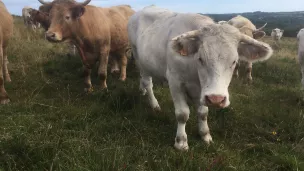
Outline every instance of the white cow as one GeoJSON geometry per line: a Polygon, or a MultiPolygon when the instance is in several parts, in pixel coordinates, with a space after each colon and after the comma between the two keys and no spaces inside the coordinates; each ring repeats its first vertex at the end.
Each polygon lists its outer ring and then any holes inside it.
{"type": "Polygon", "coordinates": [[[32,9],[31,7],[27,6],[25,6],[22,10],[22,15],[24,22],[25,26],[29,28],[31,27],[33,30],[37,30],[36,29],[41,27],[40,24],[41,23],[35,22],[33,21],[31,17],[30,12],[32,9]]]}
{"type": "Polygon", "coordinates": [[[284,30],[278,29],[280,28],[276,28],[272,30],[271,35],[272,38],[275,42],[280,41],[281,37],[283,36],[284,30]]]}
{"type": "Polygon", "coordinates": [[[197,14],[186,14],[173,12],[165,9],[149,6],[134,14],[129,20],[128,27],[128,34],[133,56],[140,71],[140,89],[144,95],[147,93],[149,102],[153,109],[160,110],[159,104],[153,93],[152,77],[168,81],[169,86],[175,109],[175,113],[178,124],[174,147],[180,150],[188,150],[187,135],[185,129],[186,123],[189,117],[190,111],[186,98],[190,98],[195,105],[198,116],[198,126],[201,137],[206,143],[210,143],[212,140],[207,122],[208,107],[214,107],[223,108],[229,106],[230,103],[228,89],[234,69],[239,58],[252,62],[267,60],[274,53],[268,44],[261,42],[241,33],[238,29],[228,24],[217,24],[211,18],[197,14]]]}
{"type": "Polygon", "coordinates": [[[218,24],[226,24],[228,22],[223,20],[222,21],[218,21],[218,24]]]}
{"type": "Polygon", "coordinates": [[[302,77],[301,81],[303,90],[304,88],[304,28],[302,28],[297,35],[298,45],[298,56],[301,69],[301,72],[302,77]]]}

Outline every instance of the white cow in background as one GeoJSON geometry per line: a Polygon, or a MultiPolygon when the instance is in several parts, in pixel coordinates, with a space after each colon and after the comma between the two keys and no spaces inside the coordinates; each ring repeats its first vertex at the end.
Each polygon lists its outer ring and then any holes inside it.
{"type": "Polygon", "coordinates": [[[40,23],[36,22],[33,21],[31,17],[30,12],[32,9],[31,7],[27,6],[25,6],[22,10],[22,15],[24,22],[25,26],[29,28],[31,27],[34,31],[38,28],[40,28],[40,23]]]}
{"type": "Polygon", "coordinates": [[[281,37],[283,36],[284,30],[278,29],[280,28],[276,28],[272,30],[271,35],[272,38],[275,42],[280,41],[281,37]]]}
{"type": "Polygon", "coordinates": [[[304,28],[302,28],[297,35],[298,45],[298,56],[301,69],[301,73],[302,77],[301,81],[302,85],[302,89],[304,89],[304,28]]]}
{"type": "Polygon", "coordinates": [[[199,14],[183,13],[178,13],[154,6],[150,6],[142,9],[130,17],[128,25],[128,35],[134,58],[139,69],[141,78],[140,81],[140,89],[143,94],[147,94],[149,102],[152,108],[160,110],[159,104],[153,93],[153,88],[152,77],[168,81],[169,86],[175,109],[175,115],[178,123],[174,147],[180,150],[188,150],[188,146],[187,135],[185,129],[186,123],[189,118],[190,110],[187,101],[188,97],[195,104],[198,117],[198,126],[201,137],[206,143],[210,143],[212,140],[207,122],[208,107],[214,107],[223,108],[229,106],[230,102],[228,89],[234,69],[239,58],[252,62],[267,60],[274,53],[268,44],[258,41],[242,33],[236,28],[228,24],[221,25],[214,22],[211,18],[199,14]]]}

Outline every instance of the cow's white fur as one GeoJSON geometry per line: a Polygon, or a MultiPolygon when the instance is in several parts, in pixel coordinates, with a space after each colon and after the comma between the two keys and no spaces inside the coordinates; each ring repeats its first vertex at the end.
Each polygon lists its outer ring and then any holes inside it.
{"type": "Polygon", "coordinates": [[[275,41],[280,41],[281,37],[283,36],[284,30],[278,29],[280,28],[276,28],[272,30],[271,35],[272,39],[275,41]]]}
{"type": "Polygon", "coordinates": [[[300,65],[302,78],[301,80],[302,86],[303,91],[304,89],[304,28],[302,28],[297,35],[298,45],[298,57],[300,65]]]}
{"type": "Polygon", "coordinates": [[[208,108],[205,96],[214,95],[219,95],[226,98],[220,107],[227,107],[230,103],[228,89],[236,62],[239,58],[239,54],[248,61],[267,60],[272,54],[272,50],[269,45],[255,40],[247,36],[240,33],[238,29],[228,24],[216,24],[213,20],[208,17],[195,14],[187,14],[177,13],[164,9],[150,6],[134,14],[130,19],[128,25],[128,32],[130,43],[132,47],[133,55],[140,72],[140,89],[143,94],[147,94],[150,104],[152,108],[160,109],[159,104],[153,93],[152,77],[162,79],[168,81],[171,95],[174,103],[176,119],[178,123],[174,147],[180,150],[186,150],[189,148],[185,128],[190,112],[187,100],[188,96],[196,106],[198,117],[198,126],[201,137],[206,143],[210,143],[212,140],[207,122],[208,108]],[[257,54],[255,59],[248,59],[254,55],[248,55],[249,48],[265,51],[264,55],[257,54]],[[180,50],[179,46],[184,47],[188,47],[186,54],[180,50]],[[240,40],[246,40],[247,44],[239,43],[240,40]],[[193,50],[196,46],[197,50],[193,50]]]}

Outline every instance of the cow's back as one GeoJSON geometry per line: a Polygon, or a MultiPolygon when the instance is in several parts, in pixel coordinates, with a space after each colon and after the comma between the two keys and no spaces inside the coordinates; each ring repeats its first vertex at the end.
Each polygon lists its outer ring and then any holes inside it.
{"type": "Polygon", "coordinates": [[[131,42],[132,47],[136,54],[134,57],[141,63],[141,67],[144,68],[150,73],[157,74],[156,77],[164,77],[165,75],[167,64],[167,59],[170,55],[169,42],[172,38],[189,31],[196,30],[201,28],[206,25],[214,23],[212,19],[208,17],[197,14],[193,14],[177,13],[164,9],[152,6],[147,7],[131,16],[128,26],[129,38],[131,42]],[[162,66],[158,66],[157,64],[162,64],[162,66]]]}
{"type": "Polygon", "coordinates": [[[0,19],[1,17],[0,24],[0,40],[3,45],[6,46],[7,43],[9,38],[10,38],[13,32],[13,19],[11,15],[10,14],[2,1],[0,1],[0,19]]]}
{"type": "Polygon", "coordinates": [[[128,5],[118,5],[120,6],[115,6],[108,8],[100,8],[100,12],[104,13],[104,20],[107,20],[107,23],[109,28],[111,40],[111,52],[119,50],[124,49],[128,46],[128,41],[127,24],[130,17],[130,16],[134,14],[136,12],[128,5]]]}
{"type": "Polygon", "coordinates": [[[228,21],[228,25],[229,24],[237,28],[241,28],[244,27],[244,26],[253,30],[256,30],[256,26],[252,24],[252,22],[248,19],[239,15],[235,17],[228,21]]]}

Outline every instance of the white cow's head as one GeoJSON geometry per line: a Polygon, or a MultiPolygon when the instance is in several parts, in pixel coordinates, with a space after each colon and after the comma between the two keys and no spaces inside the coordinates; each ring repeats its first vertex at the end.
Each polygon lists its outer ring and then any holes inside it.
{"type": "Polygon", "coordinates": [[[284,30],[281,30],[277,28],[275,29],[273,29],[271,35],[271,36],[277,40],[279,40],[282,36],[284,32],[284,30]]]}
{"type": "Polygon", "coordinates": [[[242,33],[236,28],[227,24],[219,25],[221,24],[212,24],[201,29],[188,32],[178,36],[172,39],[172,48],[177,53],[178,57],[183,58],[193,59],[197,60],[196,65],[201,87],[201,104],[209,106],[213,106],[222,108],[227,107],[230,103],[228,89],[234,69],[239,58],[243,60],[253,62],[266,60],[271,57],[273,51],[268,44],[258,41],[242,33]]]}

